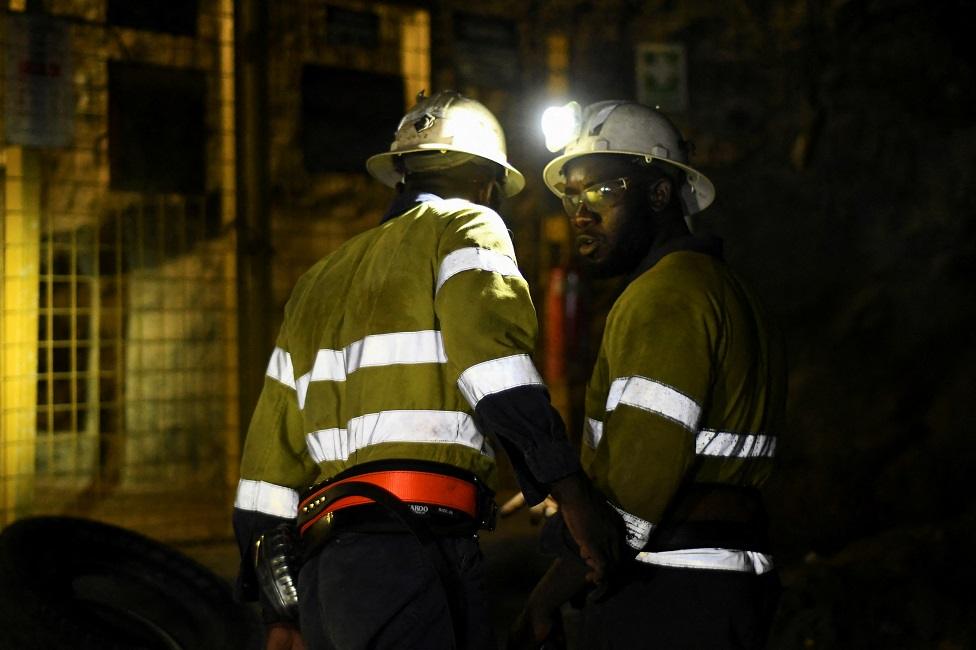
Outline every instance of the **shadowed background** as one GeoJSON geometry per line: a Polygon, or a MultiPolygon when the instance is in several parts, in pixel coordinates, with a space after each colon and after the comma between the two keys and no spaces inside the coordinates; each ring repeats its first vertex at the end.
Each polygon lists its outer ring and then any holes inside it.
{"type": "MultiPolygon", "coordinates": [[[[717,201],[694,221],[697,230],[723,236],[729,262],[754,288],[785,331],[791,363],[788,431],[782,432],[779,470],[766,489],[786,589],[772,648],[965,648],[976,644],[968,551],[976,538],[970,470],[976,457],[972,392],[976,143],[973,29],[976,7],[971,0],[739,0],[721,3],[663,0],[590,2],[486,0],[476,6],[447,0],[370,2],[350,0],[124,2],[112,0],[47,0],[3,3],[3,171],[0,525],[36,514],[68,514],[123,525],[184,550],[228,578],[234,570],[230,520],[241,441],[289,291],[300,273],[343,241],[377,223],[393,193],[364,174],[364,158],[388,147],[399,117],[419,89],[456,88],[492,108],[507,131],[511,160],[527,177],[528,188],[503,207],[543,325],[537,357],[556,402],[578,440],[582,392],[616,283],[578,284],[565,216],[540,181],[547,155],[538,126],[543,107],[559,102],[642,98],[667,110],[695,147],[692,162],[716,183],[717,201]]],[[[534,530],[522,516],[484,537],[501,626],[546,563],[534,553],[534,530]]],[[[516,488],[503,465],[501,498],[516,488]]]]}

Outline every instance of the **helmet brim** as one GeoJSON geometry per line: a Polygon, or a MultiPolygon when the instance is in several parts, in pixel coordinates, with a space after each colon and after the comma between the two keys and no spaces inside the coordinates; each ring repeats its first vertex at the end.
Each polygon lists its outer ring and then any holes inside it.
{"type": "Polygon", "coordinates": [[[562,169],[570,161],[587,156],[612,154],[638,157],[644,159],[658,160],[662,163],[678,167],[684,171],[693,197],[693,201],[684,201],[685,212],[688,216],[704,210],[715,200],[715,189],[713,183],[704,175],[697,170],[685,164],[665,158],[651,156],[645,153],[625,150],[600,150],[598,151],[583,151],[560,155],[548,163],[543,170],[543,180],[547,187],[558,197],[562,198],[563,194],[559,187],[563,178],[562,169]]]}
{"type": "MultiPolygon", "coordinates": [[[[397,169],[395,163],[395,158],[406,154],[424,152],[435,150],[446,151],[456,151],[462,153],[471,153],[469,149],[436,143],[427,144],[420,144],[415,147],[372,155],[366,162],[366,167],[369,174],[386,186],[393,187],[402,180],[402,172],[397,169]]],[[[523,174],[506,161],[477,156],[480,158],[499,165],[505,169],[505,181],[502,185],[502,189],[506,196],[513,196],[520,192],[525,186],[525,180],[523,174]]]]}

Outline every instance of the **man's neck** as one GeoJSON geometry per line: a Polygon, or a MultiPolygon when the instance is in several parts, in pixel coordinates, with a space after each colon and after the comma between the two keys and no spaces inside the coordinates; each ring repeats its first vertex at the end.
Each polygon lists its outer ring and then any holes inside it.
{"type": "Polygon", "coordinates": [[[700,240],[693,235],[687,226],[683,216],[678,213],[677,217],[665,221],[655,235],[651,244],[640,262],[628,276],[628,283],[651,268],[667,254],[680,250],[693,250],[713,255],[722,258],[721,241],[716,238],[707,238],[700,240]]]}
{"type": "Polygon", "coordinates": [[[662,214],[655,232],[655,235],[648,250],[648,253],[660,248],[665,247],[673,242],[689,237],[691,234],[683,217],[680,213],[676,214],[665,215],[662,214]]]}

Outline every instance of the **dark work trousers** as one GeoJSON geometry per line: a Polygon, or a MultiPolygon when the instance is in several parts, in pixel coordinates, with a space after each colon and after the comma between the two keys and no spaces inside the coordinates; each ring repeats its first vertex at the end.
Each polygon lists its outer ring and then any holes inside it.
{"type": "Polygon", "coordinates": [[[634,564],[630,575],[621,577],[622,587],[601,603],[587,602],[583,610],[583,647],[587,650],[682,649],[708,650],[759,649],[764,647],[779,598],[780,582],[775,571],[760,575],[732,571],[674,568],[634,564]]]}
{"type": "MultiPolygon", "coordinates": [[[[330,541],[301,568],[298,585],[302,634],[309,650],[372,650],[399,649],[447,650],[455,648],[454,635],[444,589],[434,566],[417,539],[410,533],[376,533],[342,532],[330,541]]],[[[470,537],[442,537],[438,540],[451,566],[458,571],[466,620],[464,625],[467,650],[497,650],[486,594],[484,562],[477,539],[470,537]]]]}

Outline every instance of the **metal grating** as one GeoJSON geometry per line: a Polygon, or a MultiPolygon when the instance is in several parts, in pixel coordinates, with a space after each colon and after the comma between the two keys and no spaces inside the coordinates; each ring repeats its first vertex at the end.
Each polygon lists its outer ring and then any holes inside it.
{"type": "MultiPolygon", "coordinates": [[[[233,6],[232,0],[201,1],[195,37],[106,25],[104,2],[44,2],[47,17],[65,29],[74,111],[69,117],[72,135],[69,145],[37,149],[12,145],[4,148],[4,217],[0,244],[2,323],[0,330],[0,525],[31,514],[71,514],[116,523],[168,541],[227,538],[239,454],[234,237],[233,6]],[[206,85],[205,192],[196,194],[158,194],[110,189],[109,68],[111,61],[145,64],[204,76],[206,85]]],[[[5,23],[0,28],[4,54],[11,45],[5,23]]],[[[8,76],[2,92],[12,92],[8,76]]]]}

